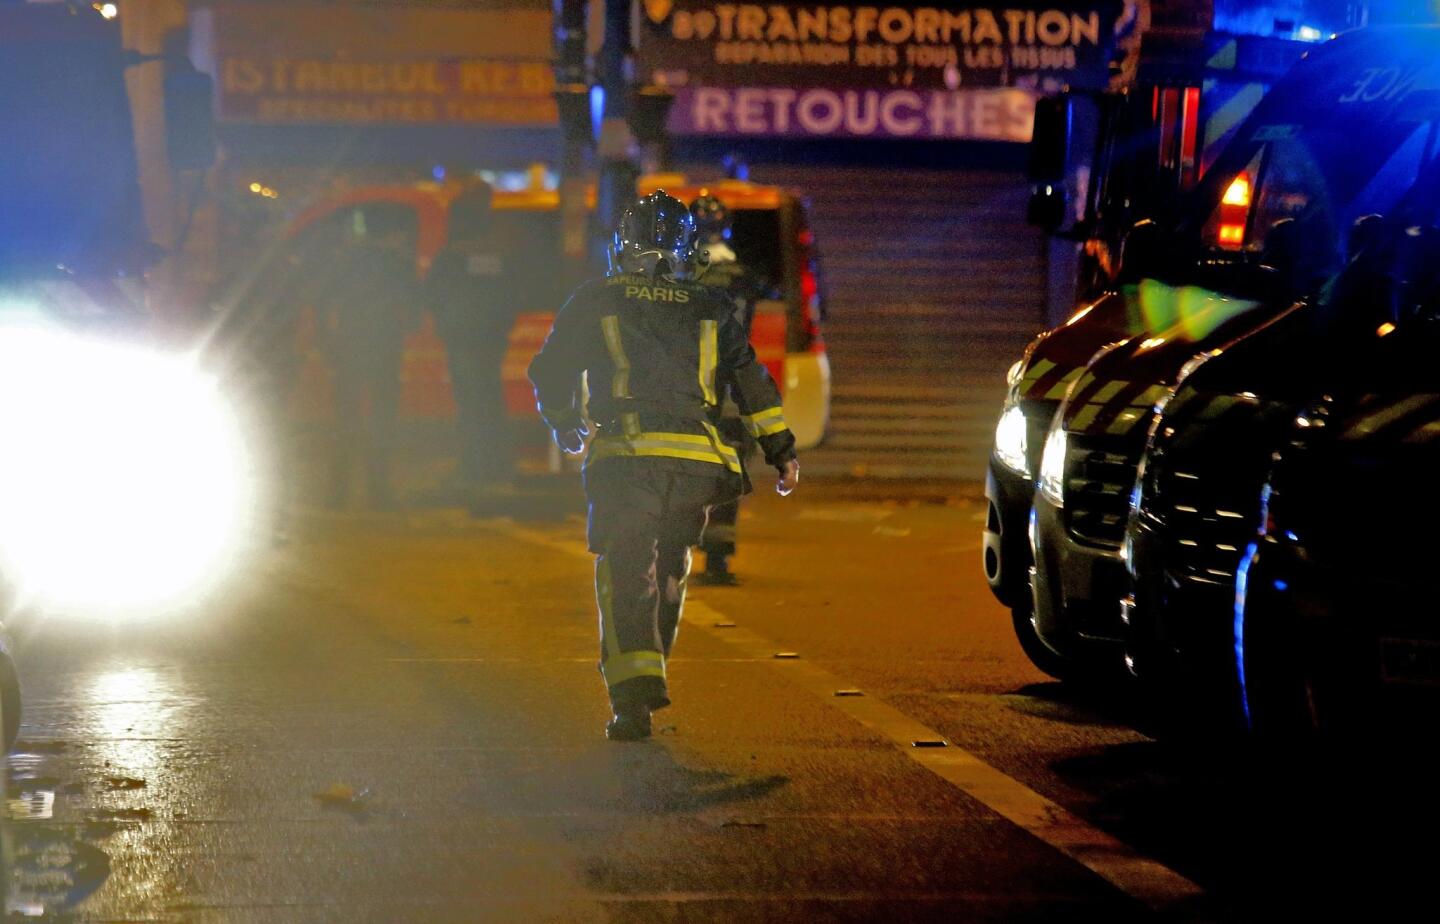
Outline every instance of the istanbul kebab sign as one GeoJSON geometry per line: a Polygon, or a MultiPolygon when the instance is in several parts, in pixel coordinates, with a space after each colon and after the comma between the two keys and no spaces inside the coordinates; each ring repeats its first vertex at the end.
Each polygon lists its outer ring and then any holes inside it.
{"type": "Polygon", "coordinates": [[[1121,1],[1101,0],[1069,6],[1018,3],[993,7],[821,5],[794,2],[759,4],[713,2],[709,0],[644,0],[638,56],[645,77],[677,94],[669,125],[674,134],[811,138],[838,137],[1027,141],[1031,133],[1035,94],[1072,86],[1103,86],[1121,1]]]}

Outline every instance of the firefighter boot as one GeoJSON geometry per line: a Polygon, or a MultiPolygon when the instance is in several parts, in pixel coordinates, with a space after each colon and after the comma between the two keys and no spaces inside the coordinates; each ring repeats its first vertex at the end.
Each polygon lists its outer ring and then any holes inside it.
{"type": "Polygon", "coordinates": [[[729,556],[709,551],[706,555],[705,568],[701,573],[695,576],[696,582],[705,586],[738,586],[740,581],[730,569],[728,563],[729,556]]]}
{"type": "Polygon", "coordinates": [[[649,706],[637,704],[616,705],[613,717],[606,725],[606,736],[610,741],[639,741],[650,737],[652,733],[651,712],[649,706]]]}

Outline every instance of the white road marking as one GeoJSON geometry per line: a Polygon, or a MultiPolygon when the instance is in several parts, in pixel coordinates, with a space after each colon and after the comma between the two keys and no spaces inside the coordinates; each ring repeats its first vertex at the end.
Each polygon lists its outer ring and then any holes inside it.
{"type": "MultiPolygon", "coordinates": [[[[776,644],[742,627],[718,629],[713,624],[732,622],[729,618],[693,595],[686,602],[686,627],[732,646],[750,659],[768,662],[791,681],[868,728],[891,740],[907,757],[1155,911],[1182,912],[1205,893],[1197,884],[1094,826],[959,747],[914,747],[914,741],[941,739],[941,734],[872,696],[837,697],[834,691],[854,687],[829,671],[803,658],[776,659],[776,644]]],[[[507,524],[495,524],[495,528],[517,539],[587,560],[591,557],[582,542],[555,538],[541,532],[507,524]]]]}

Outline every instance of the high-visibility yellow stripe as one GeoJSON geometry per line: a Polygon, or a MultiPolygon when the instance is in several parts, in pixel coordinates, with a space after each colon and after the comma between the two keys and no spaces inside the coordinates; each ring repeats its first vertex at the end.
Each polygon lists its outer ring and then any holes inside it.
{"type": "Polygon", "coordinates": [[[773,407],[748,415],[742,415],[742,421],[748,432],[753,436],[758,437],[771,435],[781,432],[787,428],[781,407],[773,407]]]}
{"type": "Polygon", "coordinates": [[[1127,409],[1119,414],[1106,429],[1106,433],[1113,435],[1123,435],[1129,432],[1144,416],[1141,411],[1127,409]]]}
{"type": "Polygon", "coordinates": [[[1092,402],[1084,405],[1077,413],[1070,423],[1070,428],[1079,431],[1086,430],[1095,420],[1103,408],[1102,404],[1092,402]]]}
{"type": "MultiPolygon", "coordinates": [[[[591,448],[592,458],[598,460],[613,457],[669,457],[723,465],[737,473],[742,471],[738,453],[719,439],[718,432],[708,436],[689,434],[643,432],[634,437],[618,436],[603,436],[594,441],[591,448]]],[[[707,424],[707,430],[713,429],[707,424]]]]}
{"type": "Polygon", "coordinates": [[[1064,398],[1071,385],[1079,378],[1084,371],[1084,367],[1077,367],[1068,373],[1045,393],[1044,399],[1051,400],[1064,398]]]}
{"type": "Polygon", "coordinates": [[[1239,401],[1236,397],[1229,395],[1220,395],[1213,398],[1195,415],[1198,419],[1207,420],[1213,420],[1231,409],[1239,401]]]}
{"type": "Polygon", "coordinates": [[[604,660],[618,653],[618,644],[615,634],[613,611],[613,585],[609,560],[608,556],[599,556],[596,565],[596,579],[597,601],[600,612],[600,630],[604,648],[604,660]]]}
{"type": "Polygon", "coordinates": [[[702,320],[701,325],[699,349],[699,381],[706,405],[718,405],[718,400],[715,389],[715,380],[718,357],[717,332],[718,328],[716,320],[702,320]]]}
{"type": "Polygon", "coordinates": [[[1131,406],[1138,407],[1151,407],[1163,397],[1167,391],[1166,387],[1162,385],[1152,385],[1131,401],[1131,406]]]}
{"type": "Polygon", "coordinates": [[[627,681],[640,677],[657,677],[662,679],[666,677],[664,658],[659,651],[630,651],[609,656],[602,662],[602,672],[608,687],[613,688],[627,681]]]}
{"type": "Polygon", "coordinates": [[[1130,384],[1127,382],[1116,380],[1111,380],[1101,387],[1090,400],[1102,404],[1108,403],[1122,390],[1130,384]]]}
{"type": "Polygon", "coordinates": [[[596,584],[601,623],[601,633],[604,645],[601,667],[607,686],[612,687],[636,677],[651,676],[665,677],[665,667],[663,655],[657,651],[644,650],[625,652],[620,651],[614,615],[613,584],[609,556],[601,556],[597,561],[596,584]]]}
{"type": "Polygon", "coordinates": [[[630,363],[624,350],[617,315],[607,315],[600,320],[608,352],[615,369],[612,379],[612,396],[616,398],[629,398],[630,363]]]}
{"type": "Polygon", "coordinates": [[[707,437],[715,451],[720,454],[728,468],[737,473],[743,473],[743,468],[737,451],[723,440],[715,426],[707,421],[702,421],[702,425],[706,431],[707,437]]]}
{"type": "MultiPolygon", "coordinates": [[[[1046,359],[1040,359],[1029,367],[1026,371],[1022,379],[1021,384],[1029,384],[1037,381],[1057,365],[1053,361],[1046,359]]],[[[1077,369],[1077,373],[1081,370],[1077,369]]]]}
{"type": "Polygon", "coordinates": [[[1342,434],[1340,439],[1349,441],[1367,437],[1395,423],[1406,416],[1440,400],[1440,396],[1429,394],[1420,394],[1386,406],[1376,412],[1371,413],[1352,422],[1342,434]]]}

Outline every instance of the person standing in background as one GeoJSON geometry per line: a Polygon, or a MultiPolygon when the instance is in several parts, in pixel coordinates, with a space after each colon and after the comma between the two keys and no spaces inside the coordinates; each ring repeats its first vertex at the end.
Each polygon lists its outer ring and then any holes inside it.
{"type": "MultiPolygon", "coordinates": [[[[743,329],[746,340],[750,338],[756,300],[763,296],[766,285],[742,264],[731,244],[732,218],[730,211],[718,197],[703,189],[689,207],[696,226],[693,253],[695,279],[702,284],[721,290],[734,303],[734,317],[743,329]]],[[[705,555],[705,567],[693,578],[698,585],[729,586],[740,583],[728,564],[736,552],[738,516],[740,499],[714,508],[700,548],[705,555]]],[[[752,449],[753,440],[732,401],[728,401],[717,427],[722,438],[744,456],[752,449]]]]}
{"type": "Polygon", "coordinates": [[[393,507],[392,462],[396,442],[405,336],[419,327],[420,293],[416,270],[416,230],[412,210],[381,207],[355,210],[349,236],[330,269],[320,302],[335,379],[336,430],[330,467],[329,506],[343,508],[348,502],[356,459],[363,458],[368,506],[375,510],[393,507]]]}
{"type": "Polygon", "coordinates": [[[455,486],[468,495],[492,493],[513,487],[514,465],[502,379],[502,366],[516,313],[516,282],[510,257],[494,230],[491,187],[482,184],[456,198],[450,205],[447,246],[436,256],[425,282],[425,302],[435,318],[437,331],[445,346],[452,389],[457,409],[459,463],[454,480],[455,486]]]}

